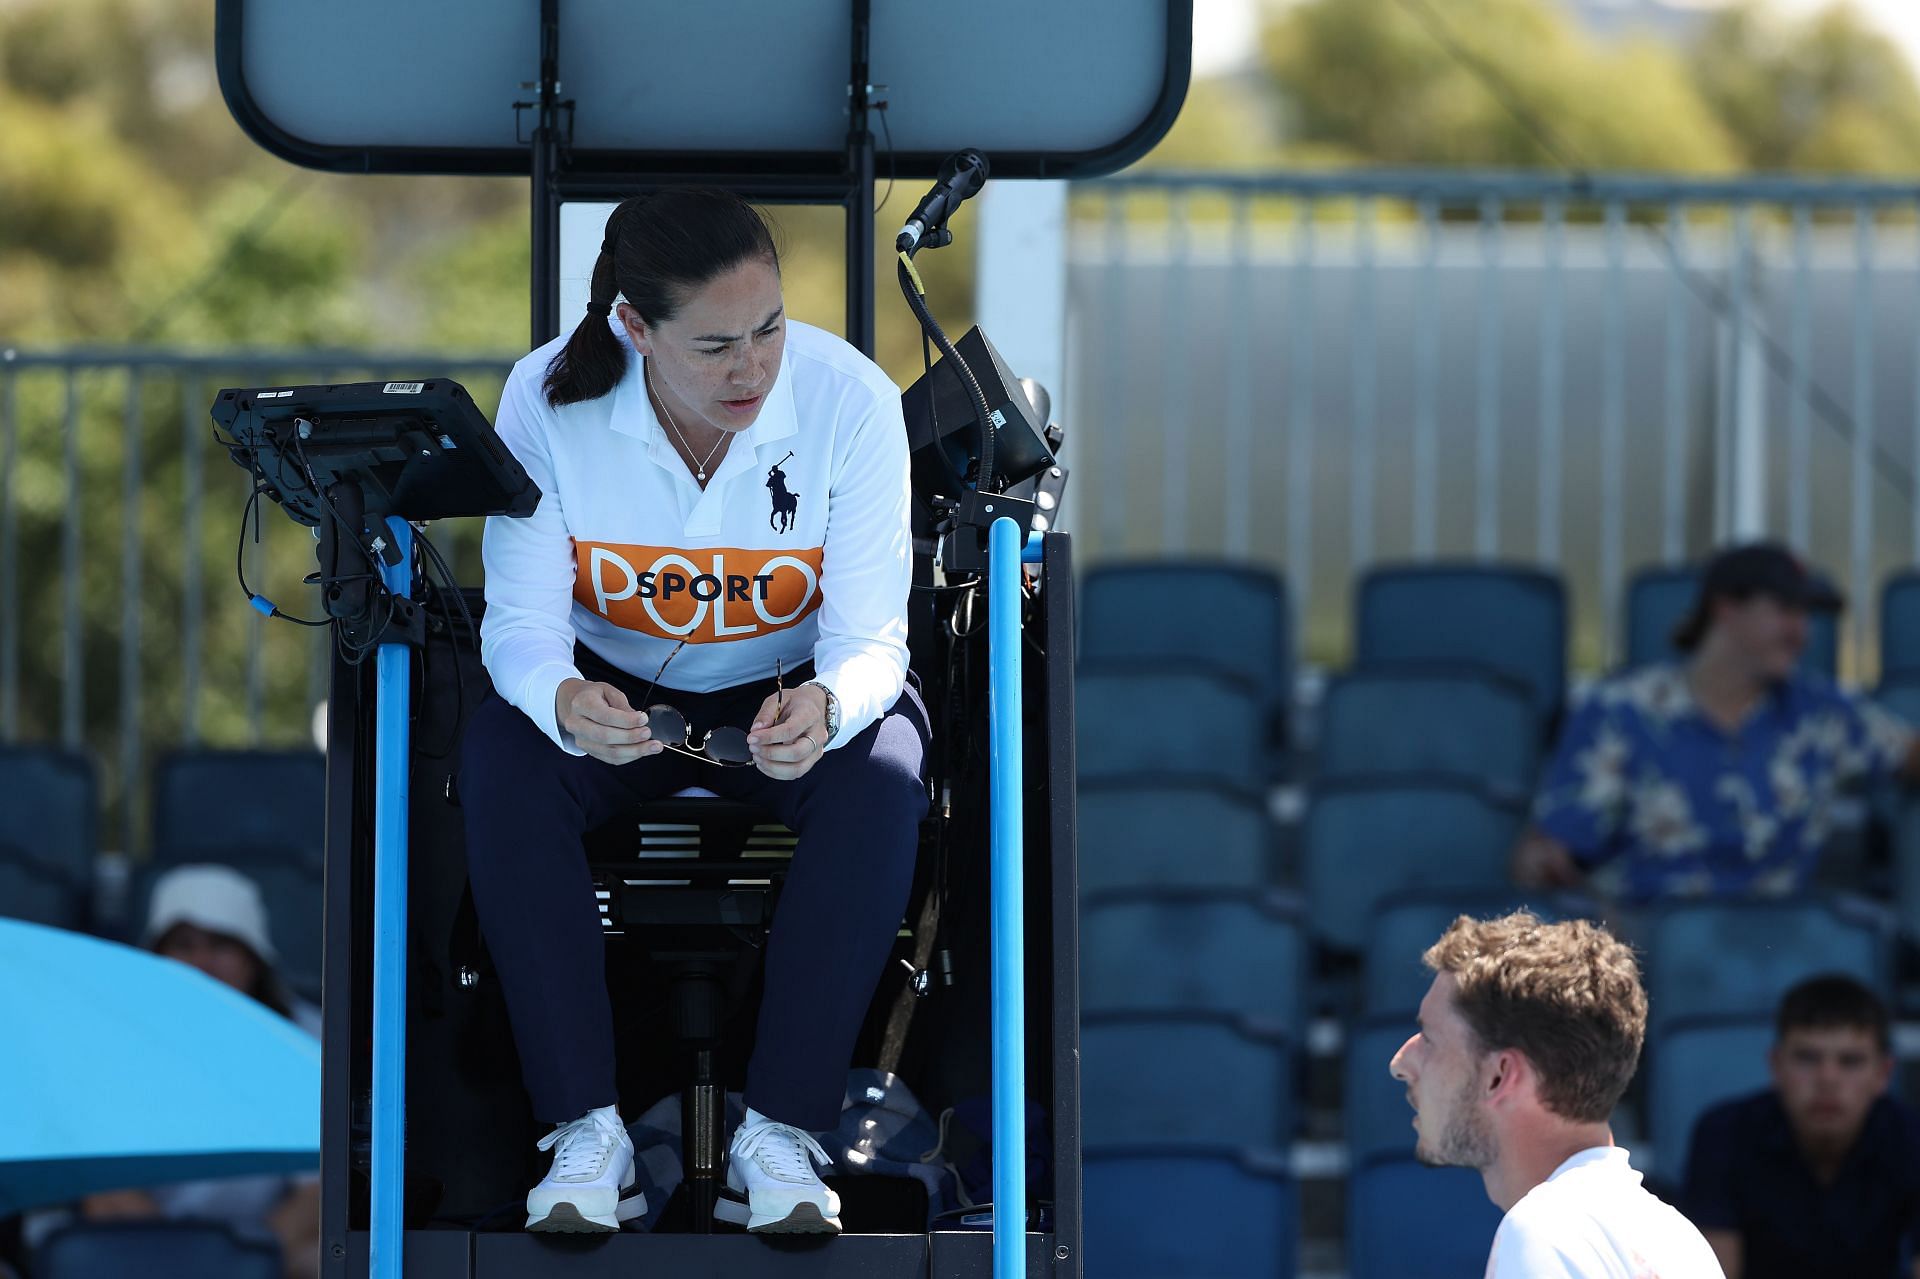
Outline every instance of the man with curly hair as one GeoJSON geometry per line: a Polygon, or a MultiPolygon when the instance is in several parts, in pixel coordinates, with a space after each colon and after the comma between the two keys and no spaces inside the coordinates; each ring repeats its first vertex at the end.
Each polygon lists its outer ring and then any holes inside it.
{"type": "Polygon", "coordinates": [[[1645,1033],[1648,1004],[1632,950],[1589,920],[1547,924],[1524,910],[1491,921],[1460,917],[1423,957],[1436,976],[1419,1009],[1419,1029],[1397,1052],[1389,1065],[1415,1109],[1416,1157],[1431,1165],[1479,1169],[1490,1198],[1504,1212],[1485,1275],[1495,1279],[1725,1279],[1713,1252],[1694,1225],[1644,1189],[1625,1149],[1613,1145],[1609,1116],[1635,1072],[1645,1033]]]}

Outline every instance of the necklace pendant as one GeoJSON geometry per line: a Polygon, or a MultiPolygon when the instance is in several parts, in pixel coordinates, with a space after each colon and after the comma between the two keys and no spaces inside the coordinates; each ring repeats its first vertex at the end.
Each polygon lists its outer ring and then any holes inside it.
{"type": "Polygon", "coordinates": [[[697,471],[697,479],[703,483],[707,478],[707,473],[703,470],[697,471]]]}

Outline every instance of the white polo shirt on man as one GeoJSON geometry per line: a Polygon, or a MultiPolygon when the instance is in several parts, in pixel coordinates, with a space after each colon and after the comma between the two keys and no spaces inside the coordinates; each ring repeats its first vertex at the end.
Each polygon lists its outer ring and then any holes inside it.
{"type": "Polygon", "coordinates": [[[1680,1213],[1643,1188],[1641,1174],[1630,1166],[1627,1149],[1606,1145],[1577,1152],[1513,1205],[1498,1227],[1485,1275],[1486,1279],[1724,1279],[1723,1271],[1703,1235],[1680,1213]]]}
{"type": "Polygon", "coordinates": [[[570,754],[584,753],[557,725],[554,696],[562,680],[582,676],[574,661],[575,637],[616,668],[649,680],[681,639],[688,641],[665,673],[667,686],[702,693],[763,679],[813,658],[816,678],[836,695],[842,718],[836,748],[880,718],[901,694],[908,665],[906,603],[911,581],[909,458],[898,389],[874,363],[832,333],[790,319],[780,371],[755,423],[733,439],[703,492],[656,418],[643,382],[643,360],[610,318],[629,363],[623,379],[602,398],[552,409],[542,390],[547,367],[567,339],[558,338],[516,362],[503,392],[495,429],[543,493],[530,518],[488,518],[483,543],[486,601],[481,654],[497,691],[570,754]]]}

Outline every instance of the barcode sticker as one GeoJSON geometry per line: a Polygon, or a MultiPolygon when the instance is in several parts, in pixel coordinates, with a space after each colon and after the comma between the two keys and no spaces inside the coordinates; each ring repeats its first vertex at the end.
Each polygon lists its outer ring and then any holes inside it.
{"type": "Polygon", "coordinates": [[[423,392],[425,383],[413,382],[394,382],[385,384],[383,391],[387,394],[418,394],[423,392]]]}

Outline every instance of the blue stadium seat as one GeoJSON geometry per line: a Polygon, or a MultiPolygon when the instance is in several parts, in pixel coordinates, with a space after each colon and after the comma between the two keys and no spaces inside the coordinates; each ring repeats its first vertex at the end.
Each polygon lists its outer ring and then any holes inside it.
{"type": "Polygon", "coordinates": [[[1565,696],[1567,626],[1565,590],[1558,576],[1526,567],[1461,564],[1375,568],[1359,583],[1355,633],[1355,666],[1361,669],[1388,664],[1441,662],[1480,665],[1525,684],[1542,727],[1558,714],[1565,696]]]}
{"type": "Polygon", "coordinates": [[[109,1221],[72,1224],[54,1231],[35,1249],[32,1272],[36,1279],[127,1279],[130,1275],[163,1279],[282,1279],[281,1251],[273,1243],[242,1241],[221,1225],[181,1221],[109,1221]]]}
{"type": "MultiPolygon", "coordinates": [[[[1920,728],[1920,671],[1909,671],[1904,673],[1886,674],[1871,696],[1878,705],[1909,724],[1920,728]]],[[[1893,835],[1896,858],[1902,855],[1898,832],[1903,808],[1907,801],[1907,787],[1897,779],[1889,779],[1870,788],[1868,796],[1873,818],[1893,835]]]]}
{"type": "Polygon", "coordinates": [[[1321,942],[1355,952],[1366,943],[1368,926],[1377,903],[1391,894],[1416,890],[1496,890],[1506,886],[1508,860],[1524,819],[1521,806],[1491,799],[1477,789],[1450,779],[1410,779],[1339,783],[1316,789],[1309,806],[1302,835],[1303,872],[1310,924],[1321,942]]]}
{"type": "Polygon", "coordinates": [[[1363,1007],[1368,1014],[1414,1015],[1434,976],[1420,958],[1460,914],[1489,919],[1523,908],[1550,922],[1589,914],[1592,904],[1565,896],[1544,900],[1507,887],[1481,892],[1420,892],[1396,894],[1381,901],[1374,912],[1364,953],[1363,1007]]]}
{"type": "Polygon", "coordinates": [[[1652,1171],[1669,1187],[1684,1185],[1686,1159],[1694,1126],[1701,1115],[1716,1104],[1766,1088],[1770,1083],[1768,1054],[1774,1040],[1773,1016],[1687,1018],[1666,1025],[1648,1049],[1648,1093],[1652,1171]]]}
{"type": "Polygon", "coordinates": [[[1882,678],[1920,675],[1920,570],[1910,569],[1889,578],[1882,587],[1880,619],[1880,663],[1882,678]]]}
{"type": "Polygon", "coordinates": [[[1888,984],[1889,944],[1875,920],[1836,903],[1809,900],[1702,902],[1673,905],[1651,912],[1643,928],[1651,1040],[1680,1020],[1703,1016],[1771,1016],[1784,993],[1803,978],[1820,973],[1846,973],[1883,992],[1888,984]]]}
{"type": "Polygon", "coordinates": [[[1892,847],[1895,907],[1899,930],[1910,942],[1920,942],[1920,797],[1900,797],[1892,806],[1893,819],[1890,828],[1892,847]]]}
{"type": "Polygon", "coordinates": [[[1875,701],[1893,714],[1912,724],[1920,725],[1920,670],[1884,675],[1873,695],[1875,701]]]}
{"type": "Polygon", "coordinates": [[[1257,1016],[1285,1028],[1297,1039],[1301,1034],[1305,960],[1305,933],[1295,910],[1276,896],[1185,890],[1153,890],[1151,894],[1106,895],[1082,902],[1080,935],[1081,999],[1083,1011],[1199,1012],[1257,1016]]]}
{"type": "Polygon", "coordinates": [[[1188,1148],[1175,1150],[1089,1151],[1083,1165],[1084,1273],[1104,1279],[1290,1279],[1295,1274],[1299,1232],[1298,1192],[1279,1153],[1188,1148]]]}
{"type": "Polygon", "coordinates": [[[1449,1276],[1476,1276],[1484,1272],[1502,1213],[1488,1198],[1482,1176],[1472,1169],[1427,1167],[1406,1156],[1384,1158],[1361,1166],[1350,1173],[1347,1272],[1349,1279],[1408,1279],[1449,1276]]]}
{"type": "Polygon", "coordinates": [[[1412,1155],[1417,1137],[1412,1125],[1414,1113],[1406,1098],[1407,1086],[1389,1075],[1389,1064],[1400,1048],[1419,1029],[1412,1011],[1404,1015],[1366,1019],[1351,1024],[1346,1031],[1341,1103],[1351,1168],[1381,1156],[1405,1157],[1412,1155]]]}
{"type": "Polygon", "coordinates": [[[1077,668],[1075,693],[1077,773],[1081,779],[1218,779],[1256,793],[1275,772],[1276,762],[1268,744],[1262,710],[1248,687],[1206,672],[1175,669],[1148,669],[1084,662],[1077,668]]]}
{"type": "Polygon", "coordinates": [[[1269,812],[1259,799],[1227,787],[1195,781],[1157,785],[1080,780],[1077,790],[1077,839],[1081,892],[1150,887],[1257,888],[1272,882],[1275,834],[1269,812]]]}
{"type": "Polygon", "coordinates": [[[1087,1013],[1081,1030],[1083,1142],[1089,1146],[1138,1147],[1190,1144],[1286,1148],[1294,1128],[1293,1054],[1281,1028],[1252,1019],[1202,1014],[1087,1013]]]}
{"type": "Polygon", "coordinates": [[[97,844],[98,798],[95,770],[87,757],[50,746],[0,746],[0,858],[0,914],[58,927],[87,927],[97,844]]]}
{"type": "Polygon", "coordinates": [[[1333,680],[1322,704],[1316,756],[1319,777],[1334,780],[1416,773],[1459,777],[1498,792],[1524,797],[1532,792],[1541,739],[1526,685],[1473,665],[1411,665],[1351,671],[1333,680]]]}
{"type": "Polygon", "coordinates": [[[198,750],[174,753],[158,762],[153,775],[152,861],[161,867],[196,862],[221,862],[238,866],[293,863],[319,869],[324,855],[325,760],[314,751],[232,751],[198,750]]]}
{"type": "MultiPolygon", "coordinates": [[[[1635,574],[1627,590],[1625,667],[1633,667],[1674,660],[1680,655],[1672,644],[1672,632],[1695,602],[1701,570],[1696,566],[1646,568],[1635,574]]],[[[1837,676],[1839,643],[1837,614],[1814,614],[1810,619],[1808,643],[1800,664],[1802,669],[1832,680],[1837,676]]]]}
{"type": "Polygon", "coordinates": [[[1109,661],[1141,670],[1179,668],[1209,671],[1247,684],[1265,709],[1276,746],[1282,742],[1293,677],[1291,609],[1284,581],[1269,570],[1215,561],[1164,560],[1102,565],[1084,574],[1076,601],[1080,660],[1109,661]]]}
{"type": "Polygon", "coordinates": [[[297,866],[247,866],[243,871],[259,885],[270,922],[272,940],[279,953],[278,972],[297,994],[316,1003],[320,997],[323,938],[323,880],[320,871],[297,866]]]}

